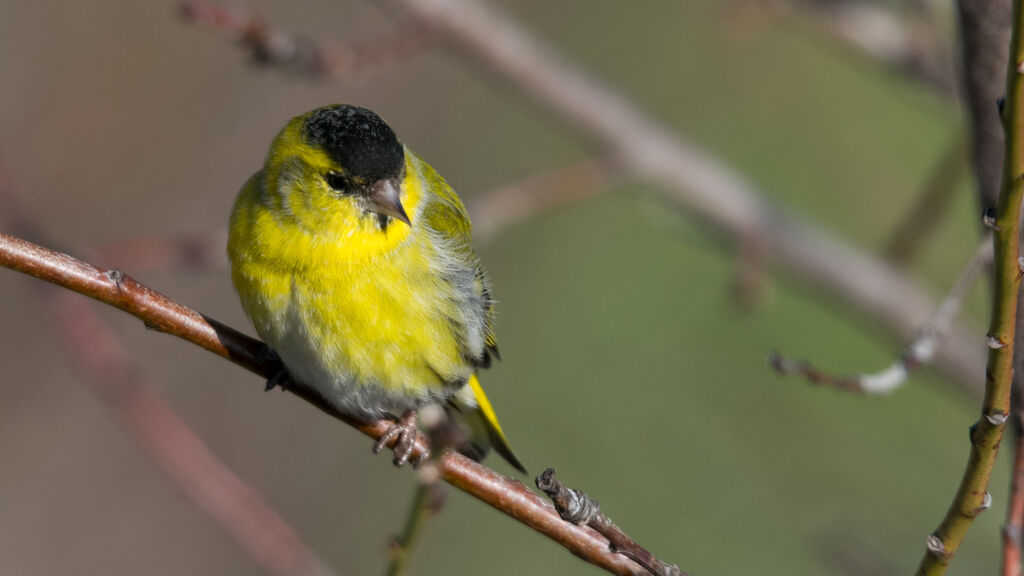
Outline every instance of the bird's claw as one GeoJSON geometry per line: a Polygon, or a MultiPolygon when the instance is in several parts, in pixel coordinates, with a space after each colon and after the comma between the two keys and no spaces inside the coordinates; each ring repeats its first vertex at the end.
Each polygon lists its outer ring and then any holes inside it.
{"type": "Polygon", "coordinates": [[[288,370],[284,368],[275,373],[272,377],[268,379],[265,387],[265,391],[273,390],[276,387],[280,387],[284,391],[288,389],[290,376],[288,370]]]}
{"type": "MultiPolygon", "coordinates": [[[[394,457],[393,461],[396,466],[400,467],[409,462],[416,445],[416,441],[418,437],[417,416],[415,410],[407,410],[398,421],[390,425],[373,446],[373,453],[379,453],[390,443],[394,440],[394,457]]],[[[411,461],[414,468],[429,457],[429,450],[425,450],[411,461]]]]}

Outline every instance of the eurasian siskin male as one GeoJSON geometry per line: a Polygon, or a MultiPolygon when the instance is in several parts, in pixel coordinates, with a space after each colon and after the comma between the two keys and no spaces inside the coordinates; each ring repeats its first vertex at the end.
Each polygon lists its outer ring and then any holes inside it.
{"type": "Polygon", "coordinates": [[[430,402],[464,414],[474,432],[461,451],[480,459],[491,445],[520,471],[526,471],[512,451],[476,376],[477,369],[487,367],[498,351],[492,328],[493,306],[487,278],[471,246],[471,224],[461,200],[434,169],[402,144],[388,125],[373,111],[352,105],[333,105],[293,118],[274,139],[263,167],[248,180],[237,197],[231,219],[228,247],[232,276],[244,309],[260,335],[287,367],[289,385],[311,388],[341,412],[362,420],[402,417],[376,447],[397,437],[395,460],[399,466],[409,458],[415,433],[415,410],[430,402]]]}

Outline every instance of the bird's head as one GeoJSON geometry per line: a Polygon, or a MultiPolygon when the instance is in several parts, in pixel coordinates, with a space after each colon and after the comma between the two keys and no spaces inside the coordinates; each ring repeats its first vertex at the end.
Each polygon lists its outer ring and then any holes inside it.
{"type": "Polygon", "coordinates": [[[403,184],[406,168],[405,149],[392,130],[376,113],[362,107],[341,104],[320,108],[292,119],[271,144],[264,170],[265,186],[281,210],[313,228],[329,227],[335,230],[367,230],[386,231],[394,219],[412,225],[403,202],[403,184]]]}

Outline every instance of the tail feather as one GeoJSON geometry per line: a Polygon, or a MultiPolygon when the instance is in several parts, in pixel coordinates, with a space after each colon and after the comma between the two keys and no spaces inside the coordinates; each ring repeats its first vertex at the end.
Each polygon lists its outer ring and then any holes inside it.
{"type": "Polygon", "coordinates": [[[473,437],[470,441],[471,445],[471,455],[478,459],[485,455],[488,447],[492,447],[511,465],[524,474],[528,474],[527,470],[513,451],[509,442],[503,432],[493,408],[483,390],[475,373],[470,378],[466,387],[452,399],[456,406],[464,415],[473,432],[473,437]]]}

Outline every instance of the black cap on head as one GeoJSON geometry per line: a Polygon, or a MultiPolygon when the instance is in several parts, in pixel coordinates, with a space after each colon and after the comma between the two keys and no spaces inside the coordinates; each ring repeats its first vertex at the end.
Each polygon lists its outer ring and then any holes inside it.
{"type": "Polygon", "coordinates": [[[376,113],[361,107],[341,104],[317,109],[307,118],[303,130],[304,136],[310,143],[321,147],[352,176],[363,180],[366,185],[400,174],[404,164],[404,150],[392,129],[376,113]]]}

